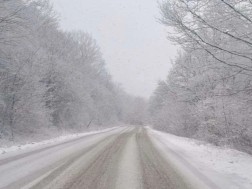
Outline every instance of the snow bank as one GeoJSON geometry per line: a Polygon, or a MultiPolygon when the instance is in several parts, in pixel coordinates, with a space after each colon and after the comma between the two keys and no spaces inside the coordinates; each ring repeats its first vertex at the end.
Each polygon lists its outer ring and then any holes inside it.
{"type": "Polygon", "coordinates": [[[168,154],[170,150],[179,156],[191,166],[220,188],[238,189],[252,189],[252,156],[248,154],[235,150],[222,147],[218,147],[208,144],[192,139],[180,137],[165,133],[153,130],[148,128],[149,133],[156,142],[162,143],[164,149],[168,154]]]}
{"type": "Polygon", "coordinates": [[[113,127],[111,128],[95,131],[81,133],[69,134],[64,135],[54,138],[51,139],[38,142],[30,142],[26,144],[19,145],[15,145],[8,147],[0,147],[0,155],[3,154],[5,154],[11,152],[16,152],[22,150],[27,150],[37,148],[44,147],[56,144],[63,142],[69,141],[75,139],[85,136],[98,133],[106,132],[114,129],[118,127],[113,127]]]}

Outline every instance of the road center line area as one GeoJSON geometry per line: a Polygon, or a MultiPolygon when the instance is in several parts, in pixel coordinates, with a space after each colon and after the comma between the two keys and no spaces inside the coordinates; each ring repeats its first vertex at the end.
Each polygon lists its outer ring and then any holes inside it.
{"type": "Polygon", "coordinates": [[[102,189],[182,189],[197,188],[187,182],[183,175],[178,172],[170,162],[166,160],[155,146],[146,129],[139,127],[122,127],[108,131],[82,137],[74,140],[33,151],[16,155],[13,157],[9,156],[0,160],[0,188],[9,189],[102,189]]]}

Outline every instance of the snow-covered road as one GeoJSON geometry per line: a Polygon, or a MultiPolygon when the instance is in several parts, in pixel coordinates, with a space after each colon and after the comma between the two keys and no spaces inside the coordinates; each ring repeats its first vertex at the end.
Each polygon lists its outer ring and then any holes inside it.
{"type": "Polygon", "coordinates": [[[105,131],[91,134],[67,141],[26,151],[1,155],[0,160],[0,188],[19,189],[25,189],[32,188],[36,189],[47,188],[55,189],[59,188],[64,189],[126,189],[197,189],[212,188],[216,189],[221,188],[215,184],[212,180],[205,176],[188,162],[173,151],[173,149],[167,149],[166,145],[159,141],[161,137],[146,128],[132,127],[120,127],[105,131]]]}

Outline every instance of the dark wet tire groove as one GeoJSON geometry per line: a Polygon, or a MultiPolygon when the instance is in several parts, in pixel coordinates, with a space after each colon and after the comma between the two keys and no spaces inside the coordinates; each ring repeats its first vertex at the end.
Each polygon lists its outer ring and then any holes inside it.
{"type": "Polygon", "coordinates": [[[142,129],[144,130],[137,134],[137,140],[140,156],[140,161],[142,169],[143,187],[145,189],[157,189],[155,188],[162,189],[187,189],[188,187],[183,181],[183,180],[172,167],[168,165],[168,164],[161,156],[158,151],[152,143],[149,137],[146,132],[146,130],[142,129]]]}

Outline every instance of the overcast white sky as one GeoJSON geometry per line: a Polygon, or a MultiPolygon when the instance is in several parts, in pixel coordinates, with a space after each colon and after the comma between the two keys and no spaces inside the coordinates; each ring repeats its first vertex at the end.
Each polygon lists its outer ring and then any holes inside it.
{"type": "Polygon", "coordinates": [[[169,42],[166,38],[165,28],[156,21],[159,16],[159,11],[156,0],[69,0],[51,0],[56,10],[60,15],[61,27],[65,30],[81,30],[92,34],[101,48],[109,72],[112,76],[114,81],[121,84],[124,89],[129,93],[138,96],[149,97],[155,88],[158,80],[165,79],[168,72],[171,66],[170,62],[176,55],[176,47],[169,42]]]}

